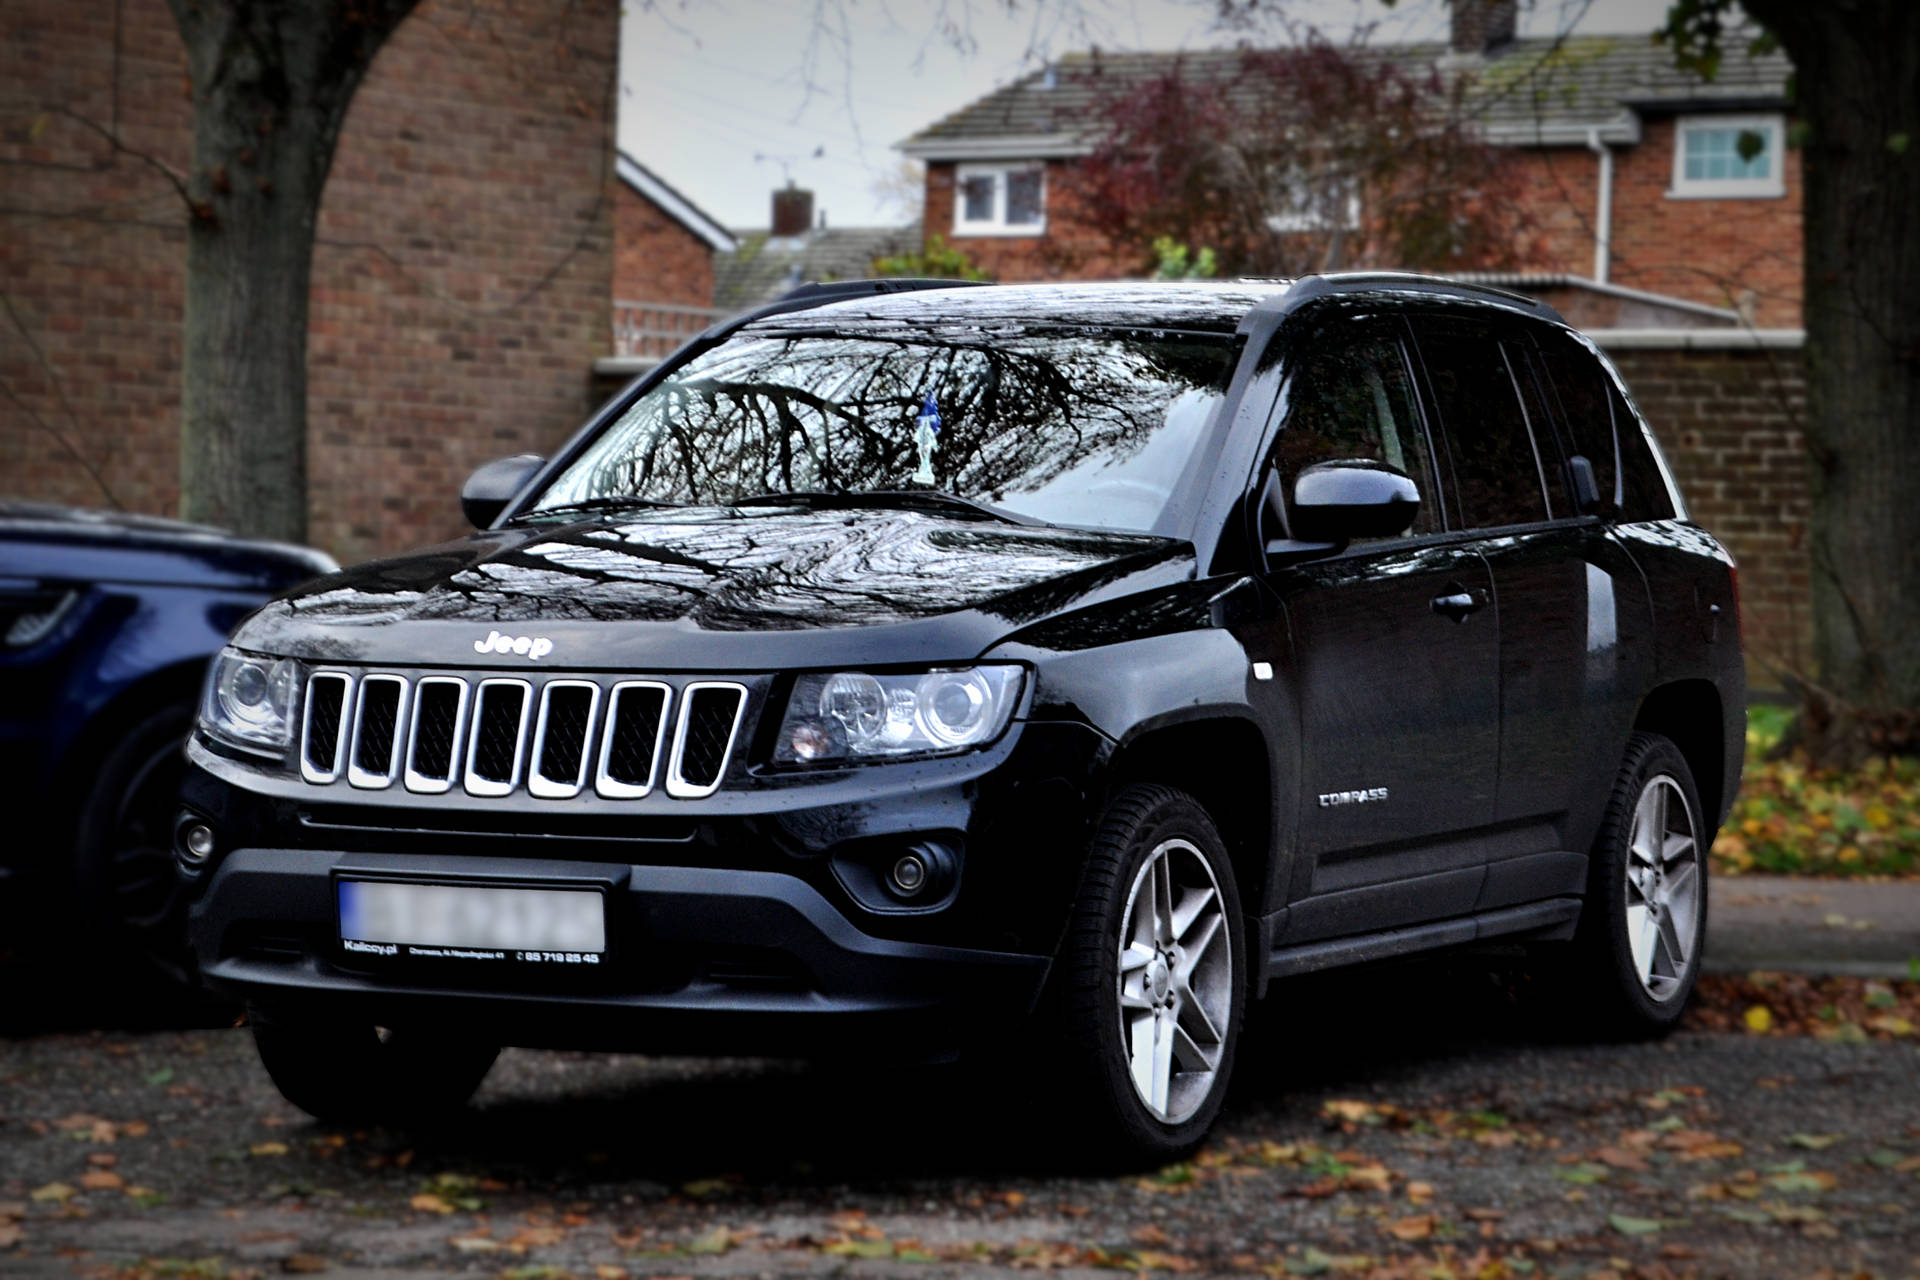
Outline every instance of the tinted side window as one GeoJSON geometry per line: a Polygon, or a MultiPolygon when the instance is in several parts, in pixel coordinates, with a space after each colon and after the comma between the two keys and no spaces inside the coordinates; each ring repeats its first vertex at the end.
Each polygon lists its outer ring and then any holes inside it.
{"type": "Polygon", "coordinates": [[[1596,356],[1574,336],[1561,332],[1542,333],[1541,355],[1546,373],[1556,390],[1571,451],[1589,458],[1603,501],[1602,515],[1632,521],[1668,518],[1673,512],[1663,479],[1645,441],[1639,421],[1596,356]]]}
{"type": "Polygon", "coordinates": [[[1647,439],[1641,419],[1609,378],[1608,389],[1619,440],[1621,475],[1621,519],[1631,521],[1670,519],[1676,514],[1665,482],[1647,439]]]}
{"type": "Polygon", "coordinates": [[[1280,474],[1282,492],[1290,496],[1296,476],[1308,465],[1332,459],[1363,458],[1384,462],[1414,479],[1421,489],[1422,505],[1410,532],[1414,536],[1439,528],[1426,442],[1417,418],[1412,388],[1400,345],[1389,339],[1377,337],[1308,347],[1299,358],[1282,391],[1284,416],[1272,459],[1280,474]]]}
{"type": "Polygon", "coordinates": [[[1503,345],[1491,337],[1444,330],[1420,333],[1420,349],[1441,425],[1448,444],[1458,504],[1466,527],[1483,528],[1543,521],[1548,518],[1543,465],[1532,440],[1503,345]]]}

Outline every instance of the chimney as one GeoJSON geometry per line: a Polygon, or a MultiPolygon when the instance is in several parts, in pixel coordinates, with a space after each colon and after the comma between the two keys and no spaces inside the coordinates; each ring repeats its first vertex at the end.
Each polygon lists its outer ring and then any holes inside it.
{"type": "Polygon", "coordinates": [[[1451,0],[1451,51],[1457,55],[1477,56],[1509,43],[1515,38],[1518,0],[1451,0]]]}
{"type": "Polygon", "coordinates": [[[784,189],[777,189],[773,192],[771,234],[775,237],[793,237],[806,235],[813,225],[813,193],[809,190],[795,188],[791,178],[784,189]]]}

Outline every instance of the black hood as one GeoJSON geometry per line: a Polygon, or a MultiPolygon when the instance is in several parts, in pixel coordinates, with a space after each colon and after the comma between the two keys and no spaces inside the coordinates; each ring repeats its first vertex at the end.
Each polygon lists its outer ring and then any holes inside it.
{"type": "Polygon", "coordinates": [[[342,662],[527,667],[533,658],[477,650],[492,634],[550,640],[543,667],[673,670],[749,670],[854,663],[953,661],[974,657],[1014,630],[1094,602],[1192,577],[1192,550],[1187,544],[1156,537],[1034,527],[901,510],[809,510],[747,516],[727,507],[652,512],[564,525],[521,525],[317,579],[253,617],[234,640],[257,651],[342,662]]]}

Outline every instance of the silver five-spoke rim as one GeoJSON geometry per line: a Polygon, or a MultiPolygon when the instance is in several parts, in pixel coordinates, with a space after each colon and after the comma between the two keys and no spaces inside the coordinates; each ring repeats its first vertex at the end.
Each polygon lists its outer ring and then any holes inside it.
{"type": "Polygon", "coordinates": [[[1199,1111],[1213,1087],[1231,1018],[1234,989],[1228,927],[1219,886],[1208,863],[1195,845],[1177,837],[1158,844],[1143,862],[1131,885],[1119,937],[1118,987],[1121,1045],[1136,1093],[1158,1119],[1177,1125],[1199,1111]]]}
{"type": "Polygon", "coordinates": [[[1633,816],[1625,876],[1626,928],[1636,973],[1649,995],[1657,1002],[1670,1001],[1682,988],[1698,941],[1702,883],[1694,821],[1683,790],[1672,776],[1661,774],[1646,781],[1633,816]]]}

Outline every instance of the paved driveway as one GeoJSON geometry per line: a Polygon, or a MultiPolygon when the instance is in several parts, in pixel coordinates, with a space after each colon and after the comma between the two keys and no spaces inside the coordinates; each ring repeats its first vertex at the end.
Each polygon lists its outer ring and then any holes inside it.
{"type": "Polygon", "coordinates": [[[1487,967],[1461,963],[1279,985],[1241,1062],[1241,1084],[1216,1137],[1189,1166],[1102,1173],[1059,1145],[1013,1066],[997,1072],[857,1070],[521,1052],[505,1054],[469,1117],[446,1133],[339,1132],[310,1124],[273,1094],[242,1031],[46,1035],[0,1043],[0,1239],[19,1236],[0,1273],[25,1276],[435,1271],[612,1280],[622,1274],[966,1274],[991,1266],[1268,1274],[1569,1275],[1912,1276],[1920,1266],[1920,1052],[1910,1043],[1849,1044],[1686,1031],[1660,1044],[1596,1045],[1548,1037],[1487,967]]]}

